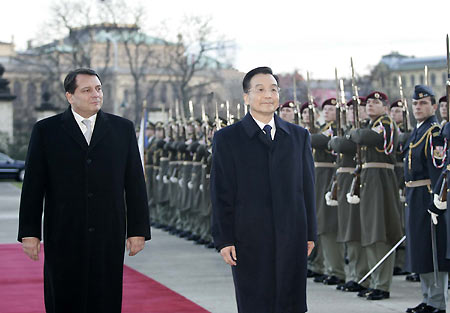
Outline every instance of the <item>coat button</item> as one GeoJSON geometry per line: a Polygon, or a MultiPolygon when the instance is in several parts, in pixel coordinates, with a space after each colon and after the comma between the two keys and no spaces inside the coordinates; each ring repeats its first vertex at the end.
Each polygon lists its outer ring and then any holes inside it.
{"type": "Polygon", "coordinates": [[[87,230],[90,232],[94,232],[95,230],[95,228],[93,227],[91,227],[87,230]]]}
{"type": "Polygon", "coordinates": [[[91,159],[87,159],[86,163],[87,161],[87,164],[91,164],[92,162],[92,160],[91,159]]]}

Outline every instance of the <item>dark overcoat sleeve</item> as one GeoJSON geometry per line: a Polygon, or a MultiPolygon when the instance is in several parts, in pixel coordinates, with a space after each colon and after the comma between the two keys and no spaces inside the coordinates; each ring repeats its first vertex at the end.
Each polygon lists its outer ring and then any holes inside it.
{"type": "Polygon", "coordinates": [[[26,160],[26,168],[24,180],[22,188],[19,216],[19,220],[18,241],[21,242],[23,237],[36,237],[42,240],[41,227],[43,206],[47,177],[47,173],[44,142],[42,138],[42,132],[40,128],[41,123],[37,123],[33,128],[29,144],[26,160]]]}
{"type": "Polygon", "coordinates": [[[127,208],[127,237],[142,236],[147,240],[151,239],[150,229],[149,212],[145,180],[139,151],[136,137],[132,123],[130,123],[130,127],[128,127],[128,135],[130,142],[126,167],[124,187],[125,189],[125,196],[127,208]]]}
{"type": "Polygon", "coordinates": [[[382,148],[384,140],[383,135],[376,132],[370,129],[355,129],[350,132],[351,140],[358,144],[366,146],[376,146],[382,148]]]}
{"type": "Polygon", "coordinates": [[[236,183],[235,168],[231,151],[229,145],[224,139],[223,133],[219,131],[214,136],[212,149],[212,164],[210,180],[210,187],[212,207],[212,234],[216,249],[220,251],[223,247],[235,244],[234,232],[235,210],[236,183]]]}
{"type": "Polygon", "coordinates": [[[304,198],[306,211],[308,232],[307,233],[308,237],[307,241],[316,241],[317,237],[316,205],[315,200],[315,192],[314,188],[315,184],[314,161],[313,159],[311,146],[310,137],[308,132],[304,132],[305,135],[303,151],[304,156],[303,157],[303,180],[304,198]]]}

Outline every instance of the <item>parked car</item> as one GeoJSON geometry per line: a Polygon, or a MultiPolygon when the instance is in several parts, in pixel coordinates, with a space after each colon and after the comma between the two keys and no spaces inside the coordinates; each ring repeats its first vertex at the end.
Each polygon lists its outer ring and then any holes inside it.
{"type": "Polygon", "coordinates": [[[7,155],[2,153],[0,153],[0,178],[4,178],[15,179],[19,181],[23,181],[25,172],[25,161],[17,160],[15,160],[11,158],[7,155]]]}

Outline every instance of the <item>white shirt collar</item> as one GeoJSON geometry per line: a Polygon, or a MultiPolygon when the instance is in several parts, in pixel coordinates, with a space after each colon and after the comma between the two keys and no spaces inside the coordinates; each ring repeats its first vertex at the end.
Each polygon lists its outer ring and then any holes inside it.
{"type": "Polygon", "coordinates": [[[417,129],[425,122],[423,121],[419,123],[418,122],[416,126],[417,128],[417,129]]]}
{"type": "MultiPolygon", "coordinates": [[[[71,108],[71,109],[75,119],[83,134],[86,130],[87,129],[86,125],[85,125],[81,122],[86,119],[74,111],[72,107],[71,108]]],[[[95,123],[96,121],[97,113],[88,118],[87,119],[91,121],[92,125],[92,130],[94,130],[95,123]]]]}
{"type": "Polygon", "coordinates": [[[273,140],[275,135],[276,130],[275,121],[274,123],[274,119],[273,115],[272,118],[269,123],[266,124],[254,118],[250,111],[250,114],[254,120],[260,128],[262,131],[265,125],[267,125],[271,126],[271,136],[273,140]]]}

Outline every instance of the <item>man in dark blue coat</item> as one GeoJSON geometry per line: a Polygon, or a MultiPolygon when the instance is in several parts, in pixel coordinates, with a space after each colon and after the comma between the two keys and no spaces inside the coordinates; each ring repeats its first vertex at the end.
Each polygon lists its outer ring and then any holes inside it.
{"type": "Polygon", "coordinates": [[[247,73],[243,81],[244,100],[250,107],[250,111],[241,121],[219,131],[214,135],[211,180],[211,193],[213,209],[212,230],[215,246],[220,252],[226,263],[232,266],[238,309],[239,313],[293,313],[306,312],[306,281],[307,255],[312,251],[316,237],[316,222],[314,192],[314,169],[309,134],[304,128],[286,122],[274,114],[279,104],[279,93],[278,80],[269,67],[259,67],[247,73]]]}
{"type": "Polygon", "coordinates": [[[450,268],[450,260],[445,259],[446,247],[446,227],[445,214],[438,218],[433,214],[433,195],[430,191],[435,187],[444,164],[445,146],[444,139],[439,135],[440,127],[434,114],[437,106],[433,92],[428,86],[416,85],[413,97],[413,113],[418,123],[405,146],[404,171],[406,186],[406,197],[407,205],[405,214],[406,244],[406,270],[420,274],[423,299],[417,307],[407,309],[407,312],[445,312],[446,306],[448,278],[448,272],[450,268]],[[432,238],[431,232],[435,232],[438,263],[438,280],[435,285],[433,258],[432,238]],[[433,219],[437,225],[431,225],[433,219]]]}
{"type": "Polygon", "coordinates": [[[24,251],[33,261],[39,258],[42,215],[44,210],[44,286],[46,313],[117,313],[121,312],[123,269],[125,242],[130,255],[134,255],[144,248],[145,241],[150,239],[149,215],[143,169],[139,154],[133,122],[102,111],[103,95],[99,74],[90,69],[77,69],[69,73],[64,82],[69,107],[65,112],[37,122],[33,129],[27,154],[25,179],[23,184],[20,207],[18,240],[22,242],[24,251]]]}

